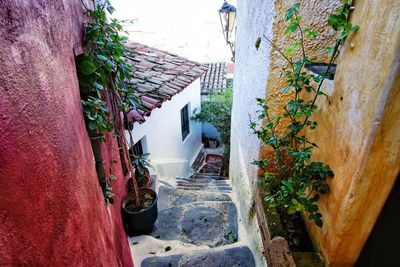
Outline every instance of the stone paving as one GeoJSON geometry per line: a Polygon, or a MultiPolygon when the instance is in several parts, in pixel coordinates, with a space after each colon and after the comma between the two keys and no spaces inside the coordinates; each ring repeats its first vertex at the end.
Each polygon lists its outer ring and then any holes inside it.
{"type": "Polygon", "coordinates": [[[228,180],[218,180],[218,177],[203,174],[188,178],[176,178],[176,186],[161,185],[158,190],[159,199],[158,204],[159,213],[155,228],[150,236],[142,236],[130,238],[131,248],[136,266],[149,267],[168,267],[187,266],[206,267],[243,266],[250,267],[255,266],[253,256],[249,248],[242,242],[238,242],[238,215],[236,206],[231,197],[232,189],[228,180]]]}

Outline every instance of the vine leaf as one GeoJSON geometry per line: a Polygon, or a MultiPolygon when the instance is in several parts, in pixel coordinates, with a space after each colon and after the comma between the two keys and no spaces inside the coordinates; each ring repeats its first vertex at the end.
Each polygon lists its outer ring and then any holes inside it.
{"type": "Polygon", "coordinates": [[[261,42],[261,37],[258,37],[255,43],[255,48],[258,50],[260,46],[261,42]]]}
{"type": "Polygon", "coordinates": [[[86,61],[82,61],[79,66],[83,74],[88,75],[92,74],[93,73],[97,70],[96,66],[90,61],[88,60],[84,60],[86,61]]]}

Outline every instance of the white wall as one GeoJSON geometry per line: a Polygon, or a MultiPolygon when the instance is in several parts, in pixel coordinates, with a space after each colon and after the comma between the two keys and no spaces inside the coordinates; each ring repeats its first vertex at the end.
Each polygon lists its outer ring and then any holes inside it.
{"type": "Polygon", "coordinates": [[[163,176],[173,175],[176,176],[186,176],[189,168],[202,147],[201,138],[201,124],[190,119],[190,133],[182,142],[181,123],[180,111],[189,102],[189,117],[193,116],[193,109],[201,109],[200,92],[200,79],[197,79],[180,93],[176,95],[169,101],[164,102],[160,108],[154,109],[150,115],[143,124],[135,123],[132,131],[134,144],[141,139],[146,141],[142,148],[147,152],[151,153],[150,158],[152,163],[158,171],[158,175],[163,176]],[[175,169],[173,172],[168,172],[168,169],[175,169]],[[168,168],[161,166],[168,163],[168,168]],[[177,168],[181,171],[176,171],[177,168]]]}
{"type": "Polygon", "coordinates": [[[266,85],[268,74],[270,48],[263,42],[258,52],[255,47],[255,42],[258,37],[267,36],[271,35],[274,12],[273,0],[237,0],[237,6],[236,56],[235,60],[233,98],[231,136],[230,177],[241,204],[240,208],[243,222],[248,233],[251,248],[256,259],[257,265],[262,266],[266,264],[261,254],[262,243],[261,242],[257,220],[254,216],[249,216],[253,203],[253,190],[256,185],[257,171],[257,167],[251,164],[254,159],[258,159],[260,147],[260,142],[253,133],[249,130],[249,115],[254,121],[256,118],[256,110],[258,110],[255,98],[260,97],[265,99],[266,93],[266,85]]]}

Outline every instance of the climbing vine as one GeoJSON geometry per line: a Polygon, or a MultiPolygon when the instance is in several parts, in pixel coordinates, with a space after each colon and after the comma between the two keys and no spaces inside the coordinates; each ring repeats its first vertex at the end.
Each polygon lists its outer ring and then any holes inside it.
{"type": "MultiPolygon", "coordinates": [[[[113,202],[113,196],[111,183],[115,178],[111,173],[111,166],[109,176],[106,174],[104,162],[101,151],[101,142],[105,142],[105,134],[108,132],[114,134],[117,139],[120,151],[126,151],[126,141],[123,133],[124,129],[124,118],[129,108],[133,106],[138,107],[140,106],[138,99],[134,94],[134,88],[130,87],[127,82],[132,76],[131,66],[126,62],[125,57],[127,52],[124,43],[128,38],[123,35],[123,25],[116,19],[107,19],[107,13],[112,14],[114,9],[108,0],[103,1],[105,2],[95,4],[93,9],[89,8],[82,2],[89,20],[85,26],[84,44],[85,48],[85,52],[81,55],[77,57],[77,65],[78,75],[81,93],[83,112],[86,122],[88,131],[91,141],[96,163],[96,168],[101,186],[106,200],[111,203],[113,202]],[[121,113],[125,115],[122,118],[121,113]]],[[[131,171],[131,166],[129,161],[126,163],[128,171],[131,171]]],[[[126,155],[120,154],[122,161],[126,155]]],[[[115,162],[112,159],[110,166],[115,162]]]]}
{"type": "MultiPolygon", "coordinates": [[[[309,28],[303,28],[302,19],[299,13],[300,4],[296,3],[287,10],[285,18],[288,24],[285,31],[285,35],[292,35],[293,44],[283,51],[265,35],[264,39],[285,59],[287,64],[282,70],[282,94],[290,93],[290,98],[282,107],[282,113],[274,114],[270,111],[269,99],[256,99],[261,109],[258,114],[258,119],[263,121],[262,126],[252,121],[250,127],[261,141],[272,149],[274,153],[272,158],[261,158],[253,162],[263,170],[263,177],[259,180],[260,184],[266,186],[265,200],[269,207],[276,207],[292,215],[299,212],[307,211],[309,219],[314,221],[317,226],[323,227],[322,215],[319,211],[317,203],[321,195],[329,192],[330,188],[327,182],[328,178],[334,176],[332,169],[322,162],[312,161],[313,150],[319,146],[306,136],[306,130],[315,130],[319,124],[311,118],[317,108],[316,101],[321,96],[328,97],[322,90],[322,85],[327,77],[332,76],[331,69],[340,52],[340,48],[349,34],[358,30],[358,26],[352,25],[349,21],[349,16],[352,8],[350,3],[346,1],[328,18],[328,25],[338,32],[334,47],[329,47],[325,50],[331,57],[323,74],[314,74],[306,71],[306,67],[314,62],[312,58],[307,55],[306,41],[317,38],[318,33],[309,28]]],[[[256,41],[256,48],[258,49],[262,41],[260,37],[256,41]]]]}

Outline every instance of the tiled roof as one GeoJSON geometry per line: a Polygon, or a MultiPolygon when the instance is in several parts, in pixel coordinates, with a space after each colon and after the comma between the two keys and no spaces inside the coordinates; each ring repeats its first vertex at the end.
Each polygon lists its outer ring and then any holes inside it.
{"type": "Polygon", "coordinates": [[[128,113],[128,120],[133,123],[136,122],[143,123],[145,120],[145,116],[150,116],[152,110],[156,108],[160,108],[163,102],[171,99],[174,95],[179,93],[200,76],[207,68],[203,65],[171,53],[163,51],[136,43],[130,42],[126,44],[128,51],[126,60],[132,65],[133,77],[129,83],[137,90],[137,95],[141,101],[141,107],[138,109],[133,108],[128,113]]]}
{"type": "Polygon", "coordinates": [[[214,89],[221,92],[225,90],[226,89],[227,71],[227,64],[223,62],[221,63],[210,63],[206,64],[207,68],[207,71],[202,75],[201,80],[201,94],[206,95],[210,93],[214,89]]]}

